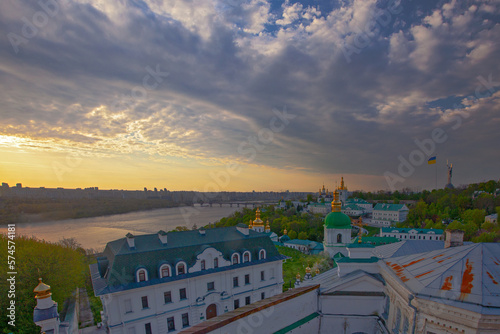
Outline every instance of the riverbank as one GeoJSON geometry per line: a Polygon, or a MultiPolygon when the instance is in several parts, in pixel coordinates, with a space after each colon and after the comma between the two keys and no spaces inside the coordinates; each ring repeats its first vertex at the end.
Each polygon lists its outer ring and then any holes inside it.
{"type": "Polygon", "coordinates": [[[186,205],[181,203],[174,203],[168,200],[155,198],[149,199],[30,199],[8,198],[0,198],[0,225],[16,223],[34,223],[50,221],[106,216],[133,212],[176,207],[186,205]]]}

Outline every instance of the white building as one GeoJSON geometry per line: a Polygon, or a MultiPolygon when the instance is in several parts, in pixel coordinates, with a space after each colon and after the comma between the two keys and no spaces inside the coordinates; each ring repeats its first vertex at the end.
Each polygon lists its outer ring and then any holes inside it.
{"type": "Polygon", "coordinates": [[[380,237],[395,237],[401,240],[432,240],[436,241],[443,240],[443,230],[439,229],[431,229],[409,228],[383,227],[380,230],[380,237]]]}
{"type": "Polygon", "coordinates": [[[397,222],[401,222],[405,221],[409,211],[408,207],[404,204],[393,204],[377,203],[373,209],[372,224],[378,226],[390,226],[397,222]]]}
{"type": "Polygon", "coordinates": [[[328,252],[332,257],[338,253],[346,254],[346,250],[345,246],[351,242],[351,219],[345,214],[341,212],[341,203],[339,197],[339,192],[337,189],[334,194],[334,200],[332,203],[332,212],[325,217],[324,224],[324,243],[323,241],[324,250],[328,252]]]}
{"type": "Polygon", "coordinates": [[[341,213],[342,212],[349,216],[356,217],[358,217],[364,214],[365,212],[365,210],[361,207],[355,204],[350,203],[345,205],[344,206],[343,204],[341,213]]]}
{"type": "Polygon", "coordinates": [[[310,203],[309,205],[308,203],[307,209],[310,213],[317,214],[322,214],[326,215],[327,213],[331,212],[331,204],[329,203],[310,203]]]}
{"type": "Polygon", "coordinates": [[[362,213],[372,213],[373,211],[373,205],[365,200],[360,198],[350,198],[346,200],[345,205],[355,204],[357,206],[363,209],[365,211],[362,213]]]}
{"type": "MultiPolygon", "coordinates": [[[[237,312],[231,312],[191,328],[182,334],[268,333],[319,334],[335,333],[354,334],[459,334],[495,334],[500,332],[500,275],[498,255],[500,251],[500,243],[482,243],[456,246],[436,249],[437,242],[411,240],[398,242],[402,244],[414,243],[429,246],[435,250],[425,251],[421,248],[407,247],[405,254],[381,258],[374,256],[375,247],[365,244],[352,244],[347,246],[348,256],[337,260],[338,267],[302,281],[298,280],[297,288],[245,307],[237,312]]],[[[381,246],[387,248],[396,244],[381,246]]]]}
{"type": "Polygon", "coordinates": [[[256,213],[256,219],[253,221],[249,220],[249,228],[257,232],[262,233],[266,235],[274,242],[278,242],[278,235],[275,233],[271,231],[269,221],[267,220],[265,227],[263,222],[260,217],[260,213],[261,213],[259,208],[257,208],[256,213]]]}
{"type": "Polygon", "coordinates": [[[268,236],[250,229],[244,224],[233,227],[167,233],[162,231],[157,234],[134,236],[130,234],[125,238],[109,242],[105,249],[103,257],[98,258],[98,263],[91,265],[91,274],[95,295],[100,297],[103,305],[103,324],[109,329],[109,333],[138,334],[173,333],[247,304],[281,293],[283,281],[282,276],[282,262],[285,257],[280,255],[268,236]]]}

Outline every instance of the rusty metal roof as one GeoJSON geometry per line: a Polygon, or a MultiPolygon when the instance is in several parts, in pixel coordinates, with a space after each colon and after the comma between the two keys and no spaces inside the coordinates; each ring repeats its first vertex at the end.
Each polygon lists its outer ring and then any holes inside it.
{"type": "Polygon", "coordinates": [[[480,308],[488,308],[488,314],[500,314],[500,243],[478,243],[468,245],[437,250],[405,256],[384,259],[389,271],[396,276],[414,293],[419,297],[436,300],[438,298],[440,302],[476,311],[480,308]]]}

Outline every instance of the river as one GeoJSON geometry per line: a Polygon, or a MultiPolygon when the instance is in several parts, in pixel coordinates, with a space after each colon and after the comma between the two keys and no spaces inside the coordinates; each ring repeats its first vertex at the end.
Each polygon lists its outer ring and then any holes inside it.
{"type": "Polygon", "coordinates": [[[85,248],[90,248],[102,250],[108,242],[124,237],[129,232],[136,235],[154,233],[160,230],[170,231],[181,225],[191,229],[195,224],[199,227],[215,222],[239,210],[239,207],[182,207],[159,209],[106,216],[32,223],[16,223],[16,234],[32,236],[51,242],[56,242],[64,238],[73,238],[85,248]]]}

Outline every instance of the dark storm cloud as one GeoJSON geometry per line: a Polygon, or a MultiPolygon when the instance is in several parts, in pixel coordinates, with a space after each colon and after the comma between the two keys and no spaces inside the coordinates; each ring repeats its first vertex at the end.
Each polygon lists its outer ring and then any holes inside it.
{"type": "MultiPolygon", "coordinates": [[[[414,140],[429,137],[433,129],[446,123],[443,119],[445,112],[427,103],[450,97],[473,95],[480,82],[477,77],[487,78],[491,73],[494,83],[500,81],[499,48],[500,31],[498,3],[490,2],[445,2],[341,1],[334,5],[315,7],[314,3],[292,4],[286,1],[279,8],[261,0],[192,3],[173,1],[118,2],[58,1],[60,11],[15,51],[7,38],[0,40],[1,133],[58,138],[85,143],[116,142],[125,137],[133,147],[133,140],[151,144],[154,154],[191,156],[227,160],[246,160],[237,147],[268,126],[275,109],[282,111],[284,107],[296,117],[256,156],[256,163],[276,167],[295,168],[313,172],[382,175],[384,171],[397,169],[398,155],[408,155],[415,147],[414,140]],[[354,47],[355,51],[346,56],[346,47],[354,47]],[[155,84],[153,88],[146,88],[144,83],[155,84]]],[[[463,156],[471,153],[491,162],[482,174],[494,177],[500,163],[494,155],[498,141],[498,107],[494,96],[482,95],[481,101],[470,107],[471,117],[439,149],[439,153],[459,161],[468,170],[473,165],[463,156]]],[[[1,36],[13,32],[22,37],[23,17],[30,19],[41,8],[32,2],[5,1],[0,4],[1,36]]]]}

